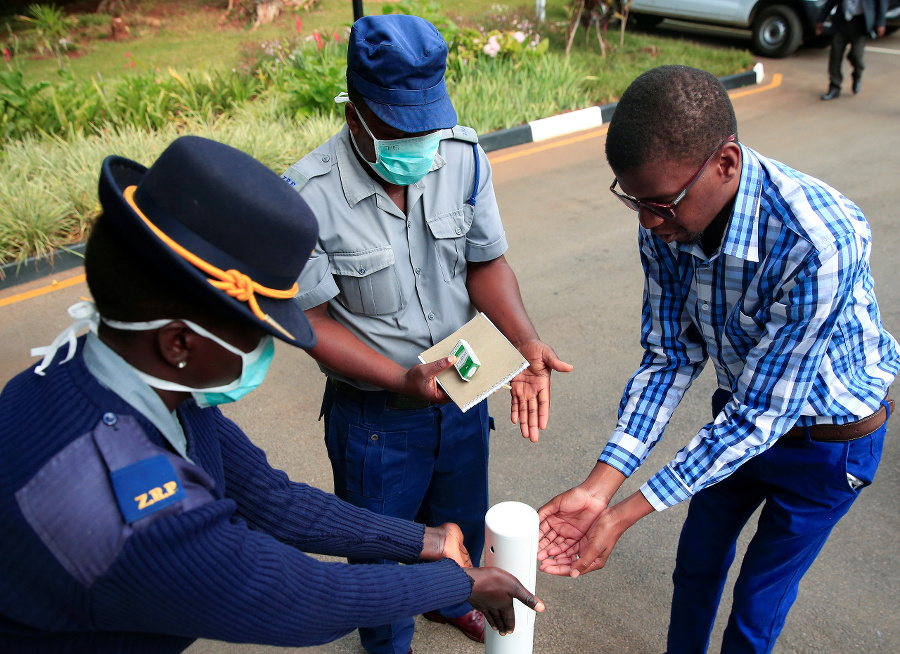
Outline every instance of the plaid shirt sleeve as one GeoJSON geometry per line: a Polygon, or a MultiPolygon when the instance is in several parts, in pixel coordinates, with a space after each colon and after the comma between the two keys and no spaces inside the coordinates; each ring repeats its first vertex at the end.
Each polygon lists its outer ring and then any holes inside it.
{"type": "MultiPolygon", "coordinates": [[[[759,261],[723,254],[707,284],[716,299],[700,309],[693,256],[684,248],[670,248],[641,229],[641,256],[646,278],[640,338],[645,351],[641,366],[625,387],[616,430],[599,459],[627,475],[635,471],[661,436],[675,407],[709,355],[729,378],[733,399],[712,423],[707,424],[675,458],[646,482],[640,490],[657,511],[672,506],[733,473],[746,460],[766,450],[817,402],[820,416],[867,415],[862,393],[852,387],[861,370],[871,375],[881,352],[871,337],[881,333],[869,272],[870,237],[864,222],[844,220],[833,196],[790,181],[769,187],[761,209],[748,207],[742,218],[739,195],[736,220],[765,217],[768,233],[759,234],[759,261]],[[820,233],[804,233],[797,224],[814,224],[820,233]]],[[[890,351],[890,366],[896,367],[896,352],[890,351]]]]}
{"type": "Polygon", "coordinates": [[[619,408],[619,421],[615,432],[598,459],[629,476],[639,467],[661,436],[674,410],[693,380],[702,369],[707,357],[705,345],[694,328],[686,309],[687,298],[673,259],[655,248],[650,233],[640,230],[640,250],[645,276],[641,326],[641,342],[644,352],[640,367],[627,384],[619,408]]]}

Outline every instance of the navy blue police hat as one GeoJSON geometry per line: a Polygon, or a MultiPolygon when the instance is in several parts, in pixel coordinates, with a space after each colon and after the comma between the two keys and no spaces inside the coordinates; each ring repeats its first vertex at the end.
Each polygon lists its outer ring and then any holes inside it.
{"type": "Polygon", "coordinates": [[[348,48],[347,83],[364,97],[369,108],[385,123],[404,132],[414,133],[454,127],[457,123],[457,116],[447,92],[444,76],[448,50],[445,40],[433,25],[420,17],[400,14],[361,17],[352,26],[348,48]]]}
{"type": "Polygon", "coordinates": [[[318,223],[306,202],[279,176],[251,156],[225,144],[195,136],[183,136],[172,142],[149,169],[131,160],[113,155],[103,161],[99,183],[99,199],[111,227],[167,277],[201,298],[225,309],[243,322],[255,326],[295,346],[309,348],[316,344],[314,332],[295,299],[298,277],[307,262],[318,238],[318,223]]]}

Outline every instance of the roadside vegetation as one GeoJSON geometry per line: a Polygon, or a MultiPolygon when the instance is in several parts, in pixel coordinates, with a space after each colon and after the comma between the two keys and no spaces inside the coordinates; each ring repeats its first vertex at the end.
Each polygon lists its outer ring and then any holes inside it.
{"type": "MultiPolygon", "coordinates": [[[[95,194],[99,165],[107,154],[119,154],[149,165],[177,135],[191,133],[214,138],[244,150],[279,172],[333,134],[344,120],[333,98],[344,89],[346,42],[353,11],[345,0],[283,0],[286,9],[272,22],[253,28],[252,0],[235,0],[229,13],[227,0],[119,0],[115,5],[126,8],[117,15],[69,12],[51,5],[18,6],[0,16],[3,59],[0,63],[0,263],[47,255],[67,245],[83,241],[99,209],[95,194]]],[[[366,3],[366,13],[399,12],[416,14],[434,22],[449,43],[448,86],[461,122],[485,133],[571,110],[614,101],[639,72],[663,63],[680,63],[702,67],[720,76],[748,70],[754,64],[748,51],[708,48],[686,40],[619,30],[619,14],[608,9],[586,30],[563,0],[549,1],[545,20],[538,25],[533,4],[492,5],[486,0],[434,1],[366,3]],[[596,25],[609,25],[605,40],[596,25]],[[572,37],[569,24],[579,26],[572,37]]],[[[72,2],[77,7],[97,2],[72,2]]]]}

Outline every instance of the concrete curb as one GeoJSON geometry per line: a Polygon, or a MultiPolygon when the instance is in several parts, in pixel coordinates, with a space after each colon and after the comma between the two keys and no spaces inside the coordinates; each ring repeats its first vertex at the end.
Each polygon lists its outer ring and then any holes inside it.
{"type": "Polygon", "coordinates": [[[64,249],[57,250],[48,257],[32,257],[21,263],[12,263],[4,264],[1,268],[3,277],[0,281],[0,291],[18,285],[39,279],[83,265],[86,243],[78,243],[64,249]]]}
{"type": "MultiPolygon", "coordinates": [[[[595,128],[609,122],[614,112],[616,103],[573,111],[522,125],[489,133],[479,137],[479,141],[485,151],[490,152],[513,146],[542,141],[576,132],[595,128]]],[[[84,242],[52,253],[49,257],[32,257],[22,264],[11,263],[1,266],[0,291],[5,289],[77,267],[83,264],[84,242]]],[[[763,66],[758,62],[752,70],[720,78],[724,86],[729,90],[760,83],[763,77],[763,66]]]]}
{"type": "MultiPolygon", "coordinates": [[[[601,106],[595,106],[558,115],[511,128],[489,133],[478,137],[483,149],[487,152],[534,142],[538,142],[576,132],[595,128],[609,122],[615,110],[616,104],[613,103],[601,106]]],[[[763,76],[763,68],[761,63],[757,63],[752,70],[720,78],[725,88],[729,90],[759,83],[763,76]]]]}

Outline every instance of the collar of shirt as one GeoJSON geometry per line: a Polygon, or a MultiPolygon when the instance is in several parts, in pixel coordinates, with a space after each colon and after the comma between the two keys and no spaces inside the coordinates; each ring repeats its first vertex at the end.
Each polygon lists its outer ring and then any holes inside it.
{"type": "Polygon", "coordinates": [[[756,153],[740,144],[742,159],[742,171],[733,209],[721,245],[712,256],[707,258],[700,244],[672,244],[677,248],[687,252],[704,261],[713,259],[722,254],[733,256],[751,262],[759,262],[760,258],[759,244],[760,222],[760,199],[762,194],[765,171],[756,153]]]}
{"type": "Polygon", "coordinates": [[[186,453],[187,448],[186,437],[174,411],[170,412],[157,393],[134,373],[134,368],[92,333],[88,333],[86,338],[84,353],[85,364],[90,373],[106,388],[117,395],[151,421],[180,456],[190,461],[186,453]]]}
{"type": "MultiPolygon", "coordinates": [[[[348,204],[352,207],[362,200],[374,194],[387,195],[383,189],[368,173],[366,169],[356,156],[352,144],[349,127],[345,124],[339,133],[335,145],[335,154],[342,187],[348,204]]],[[[429,172],[439,169],[445,165],[446,161],[438,151],[429,172]]],[[[420,190],[426,187],[426,177],[412,185],[420,190]]]]}

